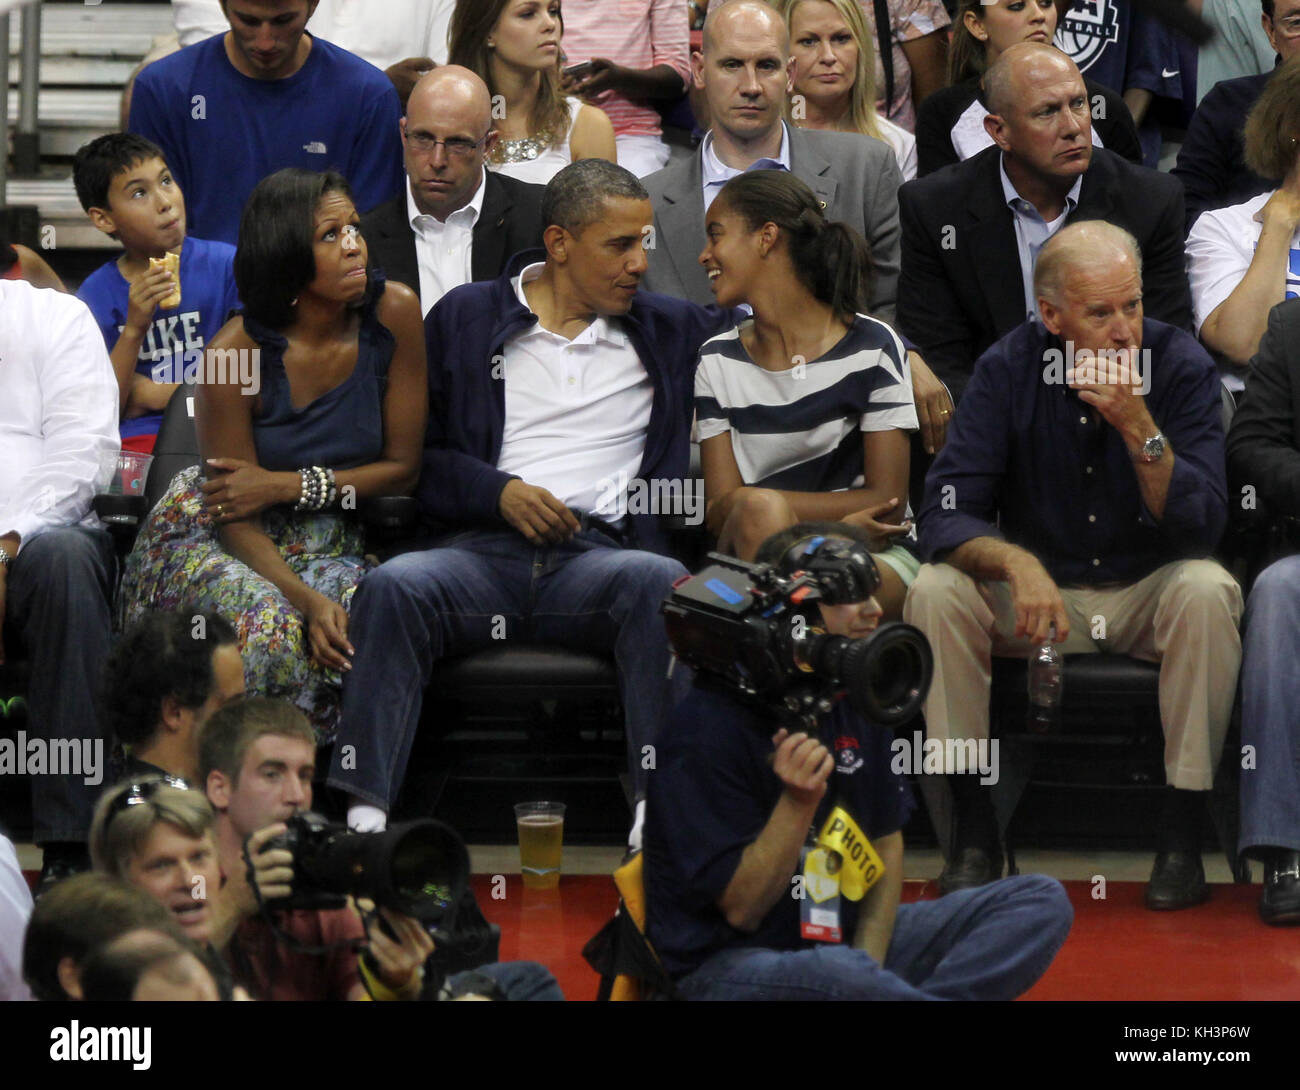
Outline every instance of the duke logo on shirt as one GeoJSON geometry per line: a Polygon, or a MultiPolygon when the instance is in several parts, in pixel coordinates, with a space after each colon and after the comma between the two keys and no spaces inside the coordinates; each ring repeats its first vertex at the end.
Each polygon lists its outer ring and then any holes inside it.
{"type": "MultiPolygon", "coordinates": [[[[200,329],[201,313],[196,310],[157,317],[151,323],[142,342],[138,357],[139,362],[149,362],[176,359],[178,365],[185,350],[203,349],[205,343],[200,329]]],[[[178,377],[164,376],[153,379],[159,382],[177,382],[182,380],[178,377]]],[[[123,327],[119,326],[119,335],[123,327]]]]}
{"type": "Polygon", "coordinates": [[[858,748],[859,744],[857,739],[851,736],[839,736],[833,741],[836,754],[836,772],[843,774],[852,774],[864,764],[864,759],[860,756],[858,748]]]}

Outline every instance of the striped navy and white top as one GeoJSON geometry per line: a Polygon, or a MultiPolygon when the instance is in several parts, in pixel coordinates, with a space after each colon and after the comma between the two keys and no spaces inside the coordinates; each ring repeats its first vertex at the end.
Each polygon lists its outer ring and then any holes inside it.
{"type": "Polygon", "coordinates": [[[863,432],[919,428],[904,346],[889,325],[859,313],[844,337],[823,356],[779,372],[766,371],[752,360],[741,343],[739,326],[703,344],[695,381],[696,427],[699,442],[730,430],[732,448],[745,485],[803,492],[837,491],[863,485],[863,432]]]}

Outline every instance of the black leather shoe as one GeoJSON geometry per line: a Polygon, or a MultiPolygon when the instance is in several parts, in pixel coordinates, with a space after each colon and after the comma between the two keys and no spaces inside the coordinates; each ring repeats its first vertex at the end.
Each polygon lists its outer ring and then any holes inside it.
{"type": "Polygon", "coordinates": [[[1265,923],[1276,926],[1300,923],[1300,851],[1279,851],[1274,858],[1266,862],[1264,886],[1259,905],[1260,916],[1265,923]]]}
{"type": "Polygon", "coordinates": [[[943,895],[959,890],[978,887],[998,879],[1002,876],[1003,858],[1000,850],[992,852],[982,847],[965,847],[958,850],[945,866],[938,880],[939,892],[943,895]]]}
{"type": "Polygon", "coordinates": [[[1163,851],[1157,854],[1145,895],[1146,907],[1155,910],[1176,910],[1195,906],[1209,899],[1210,891],[1206,881],[1199,851],[1163,851]]]}
{"type": "Polygon", "coordinates": [[[92,866],[88,850],[84,844],[76,843],[57,843],[46,845],[43,852],[42,868],[35,896],[40,897],[59,881],[90,870],[92,866]]]}

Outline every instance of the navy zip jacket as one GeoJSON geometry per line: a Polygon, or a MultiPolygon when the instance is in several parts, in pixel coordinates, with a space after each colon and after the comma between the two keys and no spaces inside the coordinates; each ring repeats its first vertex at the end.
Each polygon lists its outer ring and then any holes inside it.
{"type": "MultiPolygon", "coordinates": [[[[498,469],[505,419],[504,349],[508,340],[535,324],[537,317],[520,303],[510,281],[529,265],[546,259],[544,250],[516,253],[499,279],[465,284],[445,294],[425,318],[430,407],[417,498],[424,516],[444,530],[506,526],[499,512],[500,493],[513,476],[498,469]]],[[[693,408],[694,374],[700,347],[706,340],[736,323],[738,313],[715,306],[703,307],[669,296],[639,290],[628,313],[619,318],[654,385],[654,396],[639,477],[645,481],[670,480],[685,482],[689,474],[689,432],[693,408]]],[[[655,515],[633,514],[639,546],[667,554],[667,534],[655,515]]]]}

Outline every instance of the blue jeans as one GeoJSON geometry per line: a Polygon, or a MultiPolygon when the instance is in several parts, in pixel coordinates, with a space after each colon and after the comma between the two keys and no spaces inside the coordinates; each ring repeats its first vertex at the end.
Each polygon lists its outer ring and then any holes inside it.
{"type": "Polygon", "coordinates": [[[1074,911],[1059,881],[1042,875],[1023,875],[952,893],[937,900],[900,905],[883,968],[868,954],[841,944],[791,951],[736,947],[718,954],[676,983],[682,997],[693,1000],[1011,1000],[1027,991],[1047,969],[1070,930],[1074,911]]]}
{"type": "Polygon", "coordinates": [[[645,797],[641,747],[653,743],[689,672],[677,669],[671,682],[665,679],[670,656],[660,606],[675,580],[687,573],[679,562],[650,552],[624,549],[597,530],[587,530],[560,546],[535,547],[515,531],[470,531],[447,538],[435,548],[396,556],[369,574],[357,590],[350,612],[349,637],[357,651],[345,680],[341,722],[327,783],[388,811],[400,789],[419,722],[423,692],[438,659],[500,645],[501,640],[547,643],[615,655],[624,712],[629,767],[638,797],[645,797]]]}
{"type": "Polygon", "coordinates": [[[1253,747],[1253,766],[1241,770],[1239,851],[1268,846],[1300,850],[1300,720],[1295,709],[1300,701],[1300,685],[1296,672],[1300,657],[1300,555],[1276,561],[1257,577],[1248,599],[1244,620],[1242,683],[1242,744],[1253,747]]]}
{"type": "MultiPolygon", "coordinates": [[[[31,660],[27,697],[32,734],[46,740],[75,739],[85,762],[84,738],[99,746],[99,775],[108,777],[108,752],[96,701],[111,640],[110,603],[116,564],[109,535],[104,531],[72,527],[47,531],[24,545],[7,576],[6,622],[16,628],[31,660]]],[[[108,783],[85,784],[86,776],[45,774],[31,776],[34,838],[38,844],[86,841],[96,800],[108,783]]]]}

